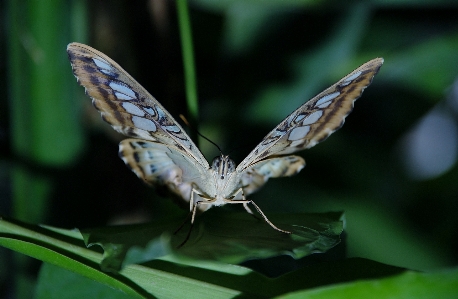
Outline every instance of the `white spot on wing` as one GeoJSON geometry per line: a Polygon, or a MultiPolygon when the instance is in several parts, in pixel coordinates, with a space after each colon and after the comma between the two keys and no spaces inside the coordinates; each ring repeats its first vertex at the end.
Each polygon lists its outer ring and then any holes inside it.
{"type": "Polygon", "coordinates": [[[305,116],[306,115],[302,114],[298,116],[295,120],[297,122],[301,121],[305,116]]]}
{"type": "Polygon", "coordinates": [[[297,127],[292,130],[288,138],[288,140],[292,141],[302,139],[309,133],[310,129],[310,127],[308,126],[300,126],[302,127],[297,127]]]}
{"type": "Polygon", "coordinates": [[[319,120],[323,114],[323,111],[319,110],[317,111],[316,111],[311,114],[304,120],[302,124],[305,125],[309,125],[313,124],[319,120]]]}
{"type": "Polygon", "coordinates": [[[125,102],[121,104],[122,106],[126,111],[127,112],[134,115],[140,116],[144,116],[145,114],[142,110],[135,105],[131,103],[127,102],[125,102]]]}
{"type": "Polygon", "coordinates": [[[95,57],[97,58],[93,58],[93,60],[94,62],[101,71],[106,70],[104,71],[109,71],[109,72],[113,70],[112,66],[105,60],[99,57],[95,57]]]}
{"type": "Polygon", "coordinates": [[[345,80],[346,81],[352,81],[361,75],[361,73],[363,72],[360,71],[356,72],[345,80]]]}
{"type": "Polygon", "coordinates": [[[153,116],[156,114],[154,110],[155,109],[153,109],[150,107],[146,108],[143,109],[149,114],[153,116]]]}
{"type": "Polygon", "coordinates": [[[339,95],[340,95],[340,92],[336,92],[329,94],[325,96],[324,96],[315,103],[315,106],[322,108],[321,105],[324,105],[326,102],[326,106],[323,107],[327,107],[331,102],[334,99],[339,95]]]}
{"type": "Polygon", "coordinates": [[[155,106],[158,114],[158,117],[159,119],[164,118],[166,117],[164,111],[160,108],[157,106],[155,106]]]}
{"type": "Polygon", "coordinates": [[[178,126],[172,125],[174,126],[165,126],[165,129],[168,131],[177,133],[180,132],[180,128],[179,130],[178,126]]]}
{"type": "Polygon", "coordinates": [[[349,84],[355,79],[360,76],[362,72],[361,71],[357,71],[359,72],[356,72],[352,75],[347,78],[342,82],[341,86],[345,86],[349,84]]]}
{"type": "Polygon", "coordinates": [[[332,102],[333,101],[329,101],[327,102],[326,102],[322,104],[317,106],[317,107],[322,109],[328,107],[332,102]]]}
{"type": "MultiPolygon", "coordinates": [[[[133,99],[136,98],[135,92],[126,85],[119,83],[115,81],[111,81],[109,84],[109,85],[114,91],[125,95],[133,99]]],[[[121,99],[119,96],[117,97],[120,99],[121,99]]]]}
{"type": "Polygon", "coordinates": [[[100,69],[101,72],[111,77],[117,77],[117,74],[113,72],[108,71],[103,69],[100,69]]]}
{"type": "Polygon", "coordinates": [[[119,92],[116,92],[114,93],[118,100],[123,100],[121,101],[127,100],[131,100],[135,99],[131,97],[119,92]]]}
{"type": "Polygon", "coordinates": [[[150,120],[140,117],[136,116],[132,116],[132,121],[133,123],[137,128],[152,132],[155,132],[157,129],[155,123],[150,120]]]}

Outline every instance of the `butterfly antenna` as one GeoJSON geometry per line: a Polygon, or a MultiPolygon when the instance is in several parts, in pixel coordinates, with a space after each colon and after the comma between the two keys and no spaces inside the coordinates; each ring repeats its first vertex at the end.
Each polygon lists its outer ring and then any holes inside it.
{"type": "Polygon", "coordinates": [[[180,114],[179,116],[181,119],[185,124],[187,126],[196,132],[199,136],[203,138],[212,144],[222,153],[222,151],[220,147],[214,142],[202,134],[196,129],[190,125],[190,124],[184,115],[180,114]]]}

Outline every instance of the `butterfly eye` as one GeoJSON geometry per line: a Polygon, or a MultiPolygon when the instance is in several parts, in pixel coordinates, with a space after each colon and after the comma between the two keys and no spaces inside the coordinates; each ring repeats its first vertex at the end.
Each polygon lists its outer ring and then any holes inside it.
{"type": "Polygon", "coordinates": [[[214,170],[217,170],[219,167],[221,163],[221,158],[222,157],[218,156],[214,158],[212,162],[212,167],[210,167],[214,170]]]}
{"type": "Polygon", "coordinates": [[[235,171],[236,167],[235,162],[231,159],[227,158],[227,173],[231,173],[235,171]]]}

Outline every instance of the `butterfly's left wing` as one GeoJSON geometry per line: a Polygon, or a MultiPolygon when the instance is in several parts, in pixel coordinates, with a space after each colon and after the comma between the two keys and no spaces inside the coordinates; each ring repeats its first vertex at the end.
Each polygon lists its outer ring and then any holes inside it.
{"type": "Polygon", "coordinates": [[[139,178],[151,185],[163,185],[189,202],[192,184],[195,184],[205,191],[209,180],[209,164],[193,142],[183,129],[157,100],[151,95],[134,79],[114,61],[104,54],[86,45],[75,43],[68,44],[67,50],[74,74],[80,84],[85,88],[86,92],[92,99],[93,105],[99,110],[103,119],[119,132],[125,135],[139,139],[128,139],[120,142],[120,156],[139,178]]]}
{"type": "MultiPolygon", "coordinates": [[[[183,207],[189,207],[189,202],[191,195],[193,184],[200,186],[205,186],[207,177],[201,174],[199,168],[194,166],[191,157],[176,149],[159,143],[150,141],[130,138],[121,141],[119,147],[119,156],[132,171],[142,180],[147,184],[153,186],[165,186],[182,200],[175,202],[183,207]]],[[[209,205],[199,205],[199,210],[204,211],[210,207],[209,205]]]]}
{"type": "Polygon", "coordinates": [[[150,94],[120,66],[106,55],[87,45],[76,43],[72,43],[67,46],[67,51],[74,74],[78,81],[86,89],[86,94],[92,98],[93,104],[100,112],[103,119],[107,122],[117,131],[127,136],[157,142],[176,149],[191,157],[195,166],[201,168],[202,172],[209,169],[208,163],[197,147],[183,129],[157,100],[150,94]]]}
{"type": "MultiPolygon", "coordinates": [[[[294,111],[265,137],[262,141],[237,167],[237,171],[241,173],[248,171],[251,166],[256,168],[256,164],[272,156],[281,156],[312,147],[326,138],[342,126],[346,117],[353,109],[354,101],[359,98],[364,90],[370,83],[379,70],[383,62],[383,58],[376,58],[364,64],[336,83],[307,102],[294,111]]],[[[288,159],[283,161],[288,164],[288,159]]]]}

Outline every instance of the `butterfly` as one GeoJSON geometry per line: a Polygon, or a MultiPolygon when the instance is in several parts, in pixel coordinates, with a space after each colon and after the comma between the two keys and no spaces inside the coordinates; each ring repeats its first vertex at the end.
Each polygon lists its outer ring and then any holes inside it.
{"type": "Polygon", "coordinates": [[[296,109],[271,131],[264,138],[240,164],[236,165],[226,154],[216,157],[210,165],[194,143],[168,111],[117,63],[104,54],[86,45],[78,43],[70,43],[67,49],[73,72],[79,83],[84,87],[94,106],[101,114],[102,118],[117,131],[131,138],[121,141],[119,147],[119,156],[136,175],[149,185],[163,185],[189,204],[192,226],[197,210],[204,211],[213,206],[221,206],[227,204],[242,204],[248,213],[254,214],[249,205],[250,203],[271,227],[283,233],[292,233],[275,226],[252,200],[247,199],[247,196],[262,187],[270,178],[287,177],[298,173],[305,165],[304,159],[291,153],[310,148],[324,140],[343,125],[346,117],[353,109],[354,102],[371,82],[383,63],[383,58],[376,58],[364,64],[296,109]]]}

